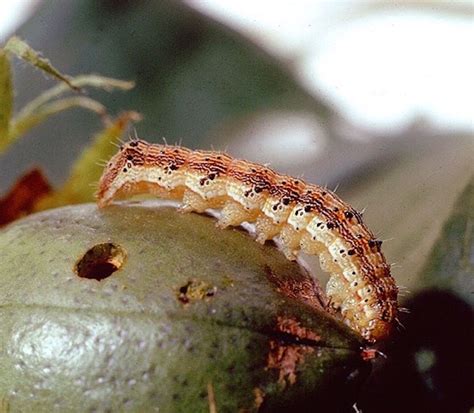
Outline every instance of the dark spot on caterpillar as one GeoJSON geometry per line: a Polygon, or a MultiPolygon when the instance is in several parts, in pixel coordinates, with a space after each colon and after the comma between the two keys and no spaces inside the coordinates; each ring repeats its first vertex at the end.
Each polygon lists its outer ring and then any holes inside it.
{"type": "Polygon", "coordinates": [[[387,321],[387,322],[391,320],[390,314],[388,309],[384,309],[382,313],[381,318],[383,321],[387,321]]]}
{"type": "Polygon", "coordinates": [[[202,187],[205,183],[207,179],[205,178],[201,178],[199,182],[199,183],[202,187]]]}
{"type": "Polygon", "coordinates": [[[256,186],[254,189],[255,193],[259,193],[262,192],[263,188],[256,186]]]}
{"type": "Polygon", "coordinates": [[[216,174],[214,173],[210,173],[208,176],[208,177],[210,180],[214,180],[216,178],[216,174]]]}
{"type": "Polygon", "coordinates": [[[324,191],[320,194],[323,196],[324,196],[328,193],[325,191],[324,191]]]}
{"type": "Polygon", "coordinates": [[[355,254],[355,250],[354,249],[350,249],[349,251],[348,249],[348,255],[352,256],[353,255],[355,254]]]}
{"type": "Polygon", "coordinates": [[[173,170],[173,171],[178,169],[178,166],[176,164],[172,164],[168,167],[172,170],[173,170]]]}
{"type": "Polygon", "coordinates": [[[127,168],[123,168],[123,172],[126,173],[127,172],[127,168]]]}
{"type": "Polygon", "coordinates": [[[124,148],[124,145],[120,145],[119,149],[120,149],[121,152],[124,148]]]}
{"type": "Polygon", "coordinates": [[[272,208],[275,212],[278,208],[278,204],[275,204],[275,206],[274,204],[272,208]]]}
{"type": "Polygon", "coordinates": [[[380,248],[382,244],[382,241],[380,240],[374,240],[372,239],[368,241],[369,248],[370,247],[372,250],[374,247],[378,250],[376,251],[380,251],[380,248]]]}
{"type": "Polygon", "coordinates": [[[251,168],[251,172],[254,173],[256,173],[256,169],[255,168],[251,168]]]}
{"type": "Polygon", "coordinates": [[[318,222],[316,226],[319,227],[323,224],[322,222],[318,222]]]}
{"type": "Polygon", "coordinates": [[[223,157],[219,155],[215,158],[218,160],[221,160],[222,158],[223,157]]]}
{"type": "Polygon", "coordinates": [[[340,251],[340,254],[342,254],[346,251],[344,249],[340,249],[339,253],[340,251]]]}
{"type": "Polygon", "coordinates": [[[128,144],[132,147],[134,147],[138,146],[138,141],[132,141],[128,144]]]}
{"type": "Polygon", "coordinates": [[[347,219],[352,219],[354,215],[353,214],[351,211],[345,211],[344,214],[347,219]]]}
{"type": "Polygon", "coordinates": [[[132,161],[133,160],[133,156],[131,155],[127,155],[127,159],[128,161],[132,161]]]}
{"type": "Polygon", "coordinates": [[[334,212],[338,212],[339,210],[339,208],[338,207],[334,207],[333,210],[334,212]]]}
{"type": "Polygon", "coordinates": [[[335,226],[335,224],[331,222],[329,222],[326,224],[328,229],[333,229],[335,226]]]}
{"type": "Polygon", "coordinates": [[[289,205],[290,201],[290,199],[288,198],[284,198],[283,197],[282,202],[284,205],[289,205]]]}
{"type": "Polygon", "coordinates": [[[174,153],[178,153],[179,151],[179,150],[177,147],[175,150],[174,148],[174,153]]]}
{"type": "Polygon", "coordinates": [[[204,160],[208,162],[209,160],[210,162],[210,158],[208,157],[207,156],[204,160]]]}
{"type": "Polygon", "coordinates": [[[286,181],[282,181],[281,183],[282,185],[286,185],[288,183],[286,181]]]}
{"type": "Polygon", "coordinates": [[[311,212],[312,208],[310,205],[306,205],[304,209],[305,212],[311,212]]]}

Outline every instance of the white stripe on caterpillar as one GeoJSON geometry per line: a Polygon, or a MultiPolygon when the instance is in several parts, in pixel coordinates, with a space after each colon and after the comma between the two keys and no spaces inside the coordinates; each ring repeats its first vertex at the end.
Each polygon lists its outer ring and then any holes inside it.
{"type": "Polygon", "coordinates": [[[227,154],[213,151],[194,151],[178,146],[152,144],[142,140],[133,140],[122,146],[119,152],[108,163],[101,178],[97,195],[99,207],[104,207],[117,198],[142,193],[151,193],[163,198],[180,200],[182,204],[180,209],[185,212],[203,212],[207,209],[222,209],[217,225],[222,228],[239,225],[245,222],[255,223],[257,241],[261,243],[278,236],[289,259],[294,259],[299,250],[319,256],[322,269],[332,274],[325,288],[332,307],[340,311],[344,321],[371,343],[386,338],[392,329],[398,313],[397,288],[380,248],[381,244],[364,224],[359,213],[343,201],[331,191],[289,176],[281,175],[265,166],[242,160],[234,159],[227,154]]]}

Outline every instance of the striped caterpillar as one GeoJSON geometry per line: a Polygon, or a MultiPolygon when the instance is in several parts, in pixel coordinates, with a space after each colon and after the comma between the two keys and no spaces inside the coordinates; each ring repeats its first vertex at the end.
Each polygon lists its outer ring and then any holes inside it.
{"type": "Polygon", "coordinates": [[[266,166],[232,158],[228,154],[214,151],[194,151],[178,146],[153,144],[137,139],[122,145],[119,152],[110,159],[100,180],[97,196],[99,207],[105,207],[116,198],[142,193],[150,193],[163,198],[180,200],[182,204],[180,209],[185,212],[203,212],[207,209],[222,209],[217,225],[222,228],[248,222],[255,224],[257,241],[261,243],[278,236],[282,243],[285,255],[294,260],[299,250],[319,257],[322,269],[332,274],[325,288],[333,310],[339,310],[345,322],[370,342],[381,340],[388,336],[396,320],[398,310],[397,299],[398,290],[390,273],[390,268],[381,252],[381,241],[377,240],[362,221],[360,214],[329,190],[289,176],[281,175],[266,166]]]}

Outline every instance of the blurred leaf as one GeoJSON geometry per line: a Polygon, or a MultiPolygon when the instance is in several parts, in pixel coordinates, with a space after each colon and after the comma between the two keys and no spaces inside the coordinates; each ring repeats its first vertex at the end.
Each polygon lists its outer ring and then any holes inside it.
{"type": "Polygon", "coordinates": [[[474,173],[472,137],[441,136],[437,138],[432,136],[418,147],[414,146],[407,153],[392,160],[386,160],[369,168],[356,180],[352,180],[351,185],[340,191],[342,197],[359,209],[365,209],[364,220],[380,239],[385,240],[383,249],[388,261],[395,264],[392,271],[399,285],[406,287],[412,292],[424,287],[420,281],[422,270],[431,257],[430,253],[441,232],[442,225],[450,215],[455,201],[474,173]]]}
{"type": "Polygon", "coordinates": [[[13,108],[13,96],[10,63],[5,52],[0,49],[0,147],[2,146],[2,142],[7,138],[8,134],[10,120],[13,108]]]}
{"type": "Polygon", "coordinates": [[[106,115],[106,109],[104,105],[90,98],[82,96],[77,96],[60,99],[52,100],[71,90],[80,91],[84,85],[111,91],[115,89],[128,90],[134,87],[134,82],[125,81],[96,75],[82,75],[75,78],[67,77],[54,68],[48,60],[43,58],[24,42],[17,37],[12,37],[7,42],[4,48],[0,50],[0,153],[12,143],[31,129],[51,116],[58,113],[74,107],[79,107],[87,109],[102,115],[106,115]],[[10,52],[54,77],[64,82],[46,91],[28,104],[11,120],[13,103],[13,97],[10,68],[8,57],[6,52],[10,52]]]}
{"type": "Polygon", "coordinates": [[[13,54],[22,59],[28,63],[52,76],[53,77],[64,82],[72,89],[76,91],[80,91],[80,88],[72,84],[69,77],[61,73],[51,64],[49,60],[44,58],[26,43],[17,37],[15,36],[10,38],[4,46],[4,50],[13,54]]]}
{"type": "Polygon", "coordinates": [[[434,247],[425,267],[421,272],[420,281],[424,286],[432,286],[437,288],[450,289],[461,295],[473,305],[474,299],[474,179],[471,179],[456,203],[449,219],[445,224],[440,237],[434,247]]]}
{"type": "MultiPolygon", "coordinates": [[[[103,89],[109,92],[117,89],[126,91],[131,89],[135,86],[134,82],[105,77],[93,74],[91,75],[81,75],[70,79],[70,83],[80,88],[88,86],[89,87],[103,89]]],[[[40,107],[52,99],[56,98],[69,91],[69,87],[64,84],[58,84],[43,93],[29,103],[18,113],[17,117],[26,117],[37,110],[40,107]]]]}
{"type": "Polygon", "coordinates": [[[46,178],[40,169],[35,168],[20,177],[10,191],[0,200],[0,226],[4,225],[32,212],[36,203],[42,198],[51,192],[51,187],[46,178]]]}
{"type": "Polygon", "coordinates": [[[12,143],[31,129],[47,119],[51,116],[66,110],[76,107],[80,107],[97,113],[102,116],[106,114],[106,108],[100,103],[90,98],[81,96],[75,96],[54,101],[48,104],[44,104],[34,112],[20,116],[14,117],[11,123],[10,131],[7,142],[7,145],[12,143]]]}
{"type": "Polygon", "coordinates": [[[44,199],[37,205],[36,210],[42,210],[67,205],[93,201],[95,189],[91,186],[97,183],[102,173],[103,167],[99,163],[110,158],[117,150],[114,144],[123,134],[130,122],[140,121],[141,117],[137,112],[124,112],[113,121],[102,131],[95,136],[91,145],[85,149],[79,158],[77,159],[69,177],[62,188],[49,197],[44,199]]]}
{"type": "Polygon", "coordinates": [[[474,323],[474,180],[466,169],[469,181],[454,204],[438,238],[417,278],[416,293],[410,295],[404,304],[409,310],[410,314],[403,314],[401,318],[404,328],[398,332],[387,353],[388,358],[383,368],[379,368],[371,378],[362,393],[358,405],[363,411],[374,412],[383,411],[388,413],[405,411],[454,412],[466,412],[473,406],[472,377],[474,338],[472,327],[474,323]],[[395,395],[392,390],[395,386],[398,390],[395,395]],[[453,351],[453,338],[455,338],[455,351],[453,351]]]}

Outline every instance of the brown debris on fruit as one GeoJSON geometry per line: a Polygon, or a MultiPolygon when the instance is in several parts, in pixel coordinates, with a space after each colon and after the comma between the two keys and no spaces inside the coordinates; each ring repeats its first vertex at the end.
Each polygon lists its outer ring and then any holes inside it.
{"type": "Polygon", "coordinates": [[[179,301],[183,303],[183,304],[187,304],[191,301],[202,300],[214,296],[217,291],[217,287],[211,285],[203,281],[192,279],[184,285],[179,288],[177,296],[179,301]]]}
{"type": "Polygon", "coordinates": [[[267,361],[267,369],[279,369],[279,377],[278,382],[285,387],[287,383],[291,385],[295,384],[296,380],[296,369],[298,365],[304,361],[304,356],[315,351],[314,347],[311,342],[317,343],[322,337],[308,328],[302,327],[298,321],[292,318],[278,317],[277,322],[277,332],[286,334],[295,339],[295,342],[290,344],[285,341],[279,340],[270,340],[270,350],[267,361]]]}
{"type": "Polygon", "coordinates": [[[303,301],[312,307],[319,309],[325,309],[326,305],[327,299],[323,291],[309,275],[302,280],[298,278],[290,278],[286,279],[276,276],[269,266],[265,266],[265,273],[268,280],[275,284],[277,291],[292,299],[303,301]]]}

